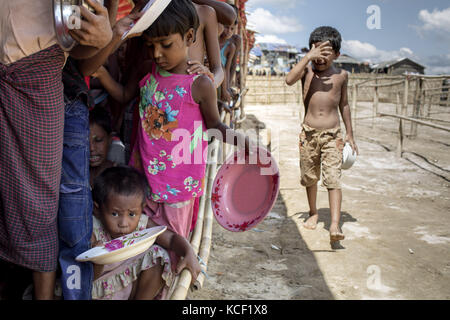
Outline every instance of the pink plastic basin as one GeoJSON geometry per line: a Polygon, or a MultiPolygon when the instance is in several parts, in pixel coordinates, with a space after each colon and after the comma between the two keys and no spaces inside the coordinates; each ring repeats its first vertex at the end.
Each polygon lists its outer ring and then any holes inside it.
{"type": "Polygon", "coordinates": [[[279,171],[275,160],[271,155],[272,166],[274,174],[266,175],[261,174],[262,170],[261,166],[256,164],[239,164],[233,161],[238,156],[243,155],[236,153],[228,158],[218,171],[212,187],[211,203],[214,215],[218,223],[227,230],[238,232],[246,231],[254,227],[265,218],[272,208],[276,201],[279,189],[279,171]]]}

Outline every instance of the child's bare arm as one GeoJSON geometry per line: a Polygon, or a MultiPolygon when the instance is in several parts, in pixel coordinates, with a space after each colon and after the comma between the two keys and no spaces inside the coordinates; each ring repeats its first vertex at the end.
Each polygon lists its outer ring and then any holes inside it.
{"type": "Polygon", "coordinates": [[[205,25],[203,30],[204,36],[204,40],[210,69],[213,75],[214,84],[216,88],[220,86],[224,79],[224,72],[221,64],[220,51],[219,41],[217,36],[218,32],[218,26],[216,14],[213,8],[206,6],[200,6],[199,10],[200,10],[204,20],[205,20],[205,25]]]}
{"type": "Polygon", "coordinates": [[[226,86],[227,84],[227,88],[229,91],[231,80],[231,76],[230,78],[231,72],[231,67],[233,63],[233,59],[236,51],[236,47],[234,43],[230,41],[227,52],[227,62],[225,68],[225,72],[227,76],[227,81],[226,86]]]}
{"type": "Polygon", "coordinates": [[[350,107],[348,103],[348,96],[347,92],[348,84],[348,74],[346,71],[342,71],[344,74],[344,81],[341,90],[341,99],[339,104],[339,108],[346,130],[346,136],[345,141],[349,142],[353,150],[358,154],[358,149],[356,144],[354,140],[352,127],[350,107]]]}
{"type": "Polygon", "coordinates": [[[149,70],[149,62],[147,62],[140,68],[134,70],[126,86],[124,86],[120,83],[115,80],[103,66],[94,74],[100,81],[105,90],[110,94],[113,99],[123,104],[127,103],[132,99],[139,93],[138,88],[138,83],[141,78],[146,71],[149,70]]]}
{"type": "Polygon", "coordinates": [[[230,25],[234,23],[236,18],[237,18],[236,13],[233,7],[228,4],[227,3],[214,0],[192,0],[193,2],[198,4],[201,5],[207,5],[211,7],[216,11],[217,17],[217,21],[222,24],[226,25],[230,25]]]}
{"type": "Polygon", "coordinates": [[[200,106],[201,112],[205,121],[207,129],[215,129],[219,130],[222,136],[222,141],[227,143],[227,134],[233,134],[233,139],[232,144],[241,148],[245,147],[246,152],[248,152],[250,144],[249,138],[238,132],[231,129],[226,125],[220,121],[220,116],[218,111],[216,91],[210,79],[205,76],[199,76],[194,83],[192,87],[192,95],[194,99],[200,106]]]}
{"type": "Polygon", "coordinates": [[[291,85],[295,84],[298,80],[302,79],[305,73],[305,70],[308,63],[316,59],[324,58],[333,52],[328,40],[317,47],[313,44],[311,49],[289,73],[286,77],[286,84],[291,85]]]}
{"type": "Polygon", "coordinates": [[[116,23],[113,28],[113,34],[112,39],[107,46],[102,49],[94,56],[88,59],[80,60],[79,63],[80,72],[85,76],[88,76],[96,72],[100,66],[104,64],[110,55],[112,53],[123,43],[122,39],[122,35],[129,29],[130,23],[142,16],[142,13],[137,12],[129,15],[123,18],[116,23]]]}
{"type": "Polygon", "coordinates": [[[240,53],[241,45],[241,37],[238,35],[236,34],[232,36],[232,40],[235,45],[235,52],[232,61],[230,69],[230,80],[229,78],[230,87],[233,83],[234,77],[236,73],[237,58],[240,53]]]}
{"type": "Polygon", "coordinates": [[[231,100],[230,89],[230,79],[232,60],[233,59],[236,48],[235,44],[230,42],[226,50],[226,54],[227,62],[224,68],[224,72],[225,74],[224,80],[221,86],[222,90],[221,92],[223,100],[228,102],[231,100]]]}

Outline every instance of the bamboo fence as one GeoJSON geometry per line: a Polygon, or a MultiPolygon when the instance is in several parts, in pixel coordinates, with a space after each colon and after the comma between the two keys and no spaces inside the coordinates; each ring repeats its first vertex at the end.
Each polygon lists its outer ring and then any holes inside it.
{"type": "MultiPolygon", "coordinates": [[[[403,153],[403,145],[405,137],[405,120],[411,123],[409,138],[414,139],[417,135],[419,125],[450,132],[450,127],[436,124],[433,122],[439,122],[450,123],[450,121],[431,117],[431,111],[434,105],[450,107],[450,93],[449,86],[444,83],[450,79],[449,75],[440,76],[408,75],[407,76],[389,77],[382,78],[385,82],[380,82],[380,79],[373,78],[355,82],[351,85],[351,107],[353,131],[356,131],[357,120],[368,119],[372,119],[372,128],[376,117],[390,117],[398,120],[398,129],[397,156],[401,157],[403,153]],[[357,113],[358,109],[357,104],[360,99],[360,92],[363,90],[372,90],[372,116],[368,117],[358,118],[357,113]],[[380,112],[379,108],[380,98],[383,93],[386,98],[385,102],[396,104],[396,114],[391,113],[380,112]],[[407,107],[412,104],[412,108],[407,107]],[[410,115],[407,114],[410,109],[410,115]]],[[[450,108],[444,112],[450,113],[450,108]]],[[[368,101],[364,97],[362,101],[368,101]]]]}

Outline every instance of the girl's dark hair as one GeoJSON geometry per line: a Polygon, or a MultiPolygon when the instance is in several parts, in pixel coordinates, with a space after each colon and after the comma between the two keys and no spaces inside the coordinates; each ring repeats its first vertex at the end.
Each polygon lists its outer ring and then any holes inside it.
{"type": "Polygon", "coordinates": [[[342,39],[340,34],[335,28],[328,26],[323,26],[316,28],[311,34],[309,40],[309,46],[311,50],[313,44],[318,42],[322,42],[329,41],[329,42],[336,54],[340,52],[341,44],[342,39]]]}
{"type": "Polygon", "coordinates": [[[92,195],[93,201],[97,203],[101,209],[108,199],[108,196],[113,192],[120,195],[126,196],[142,194],[144,200],[145,199],[147,187],[147,182],[143,175],[133,168],[128,166],[119,166],[115,167],[111,167],[104,170],[99,176],[95,178],[92,191],[92,195]]]}
{"type": "Polygon", "coordinates": [[[162,13],[148,29],[143,32],[151,38],[162,37],[168,36],[172,34],[178,33],[183,37],[190,28],[194,28],[194,35],[199,27],[199,20],[196,9],[190,0],[172,0],[162,13]]]}
{"type": "Polygon", "coordinates": [[[109,114],[107,110],[102,107],[94,107],[89,113],[89,124],[96,124],[103,128],[107,134],[110,134],[112,131],[111,123],[111,119],[109,114]]]}

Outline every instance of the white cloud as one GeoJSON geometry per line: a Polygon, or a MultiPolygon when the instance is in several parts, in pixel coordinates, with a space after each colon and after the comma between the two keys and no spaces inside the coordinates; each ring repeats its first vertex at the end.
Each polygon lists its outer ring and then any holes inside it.
{"type": "Polygon", "coordinates": [[[377,49],[374,45],[366,42],[362,42],[358,40],[343,40],[341,52],[347,54],[360,60],[365,61],[372,63],[375,63],[383,61],[394,60],[400,58],[408,57],[413,59],[418,61],[418,59],[410,48],[401,48],[398,50],[389,51],[377,49]]]}
{"type": "Polygon", "coordinates": [[[262,8],[258,8],[249,14],[248,19],[248,24],[249,28],[263,34],[281,34],[293,32],[297,32],[302,31],[303,27],[295,18],[284,16],[275,16],[269,11],[262,8]]]}
{"type": "Polygon", "coordinates": [[[266,5],[274,5],[278,7],[285,8],[293,8],[299,5],[305,4],[305,0],[249,0],[246,4],[246,6],[250,8],[253,7],[261,6],[266,5]]]}
{"type": "Polygon", "coordinates": [[[424,59],[424,62],[427,67],[426,69],[426,73],[433,74],[450,74],[450,54],[443,54],[441,55],[435,55],[429,56],[424,59]]]}
{"type": "Polygon", "coordinates": [[[288,44],[287,41],[275,35],[261,35],[259,34],[255,36],[256,43],[269,43],[284,44],[288,44]]]}
{"type": "Polygon", "coordinates": [[[407,57],[426,67],[424,72],[427,74],[450,74],[450,54],[434,55],[420,58],[409,48],[401,48],[397,50],[387,51],[378,49],[372,44],[366,42],[362,42],[358,40],[343,40],[341,52],[356,58],[362,61],[366,61],[370,63],[378,63],[384,61],[388,61],[407,57]]]}
{"type": "Polygon", "coordinates": [[[425,24],[419,28],[427,31],[439,31],[450,32],[450,7],[441,11],[434,9],[432,13],[425,9],[420,11],[418,16],[420,20],[425,24]]]}

